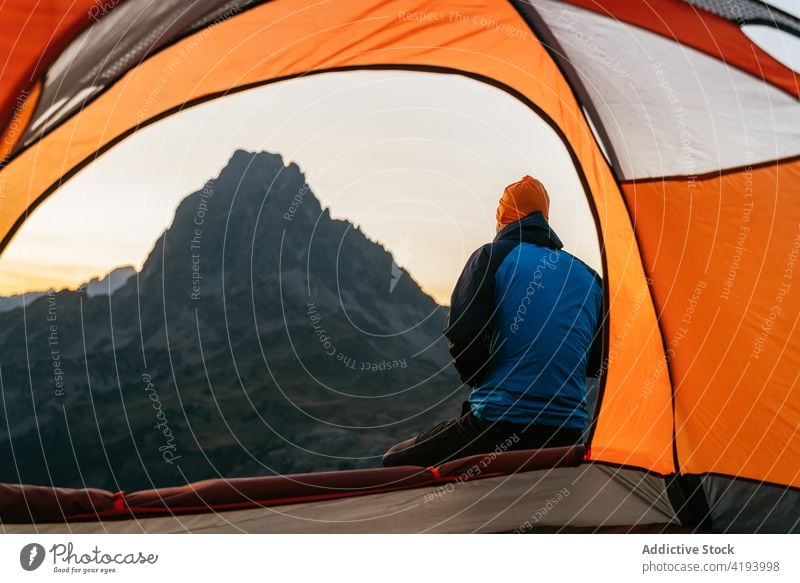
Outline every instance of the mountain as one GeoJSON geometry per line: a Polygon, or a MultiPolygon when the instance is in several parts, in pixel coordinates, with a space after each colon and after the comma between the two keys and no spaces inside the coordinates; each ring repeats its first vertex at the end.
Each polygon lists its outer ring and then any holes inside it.
{"type": "Polygon", "coordinates": [[[387,447],[456,412],[464,394],[450,361],[442,331],[446,314],[393,259],[391,254],[347,221],[335,219],[319,203],[296,164],[285,165],[280,155],[238,151],[216,178],[182,200],[168,229],[161,235],[136,277],[112,277],[111,294],[95,295],[87,285],[76,291],[50,291],[26,307],[0,314],[0,387],[3,397],[2,420],[11,430],[0,438],[0,481],[128,489],[179,484],[188,480],[375,466],[387,447]]]}
{"type": "MultiPolygon", "coordinates": [[[[102,278],[94,278],[78,287],[84,288],[88,296],[107,295],[113,293],[123,285],[128,279],[136,273],[133,267],[129,266],[125,266],[113,270],[102,278]]],[[[20,307],[28,305],[35,300],[47,295],[48,291],[30,291],[20,294],[16,294],[8,296],[0,296],[0,313],[7,312],[20,307]]]]}
{"type": "Polygon", "coordinates": [[[100,295],[111,295],[126,283],[136,272],[132,266],[125,266],[116,268],[102,278],[94,278],[79,287],[85,287],[85,292],[89,297],[100,295]]]}
{"type": "Polygon", "coordinates": [[[7,312],[27,305],[48,293],[44,291],[30,291],[23,293],[0,297],[0,313],[7,312]]]}

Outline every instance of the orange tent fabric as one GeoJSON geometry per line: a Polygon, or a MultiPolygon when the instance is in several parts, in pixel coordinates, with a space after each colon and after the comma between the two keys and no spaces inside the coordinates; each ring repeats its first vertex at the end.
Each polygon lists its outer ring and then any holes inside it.
{"type": "Polygon", "coordinates": [[[121,0],[113,3],[102,0],[49,0],[45,2],[32,2],[28,0],[9,0],[3,3],[0,42],[0,55],[4,56],[0,72],[0,124],[7,125],[14,111],[16,99],[34,83],[55,55],[61,52],[69,41],[95,19],[106,13],[121,0]]]}
{"type": "Polygon", "coordinates": [[[9,121],[4,130],[0,136],[0,160],[6,160],[21,138],[24,129],[30,121],[34,111],[41,89],[41,83],[37,82],[31,89],[21,93],[15,105],[12,116],[9,121]]]}
{"type": "Polygon", "coordinates": [[[645,265],[653,280],[653,291],[670,359],[675,398],[677,452],[682,471],[689,473],[714,472],[793,485],[800,483],[800,383],[800,356],[796,347],[800,320],[800,158],[754,168],[749,167],[695,180],[657,180],[623,185],[635,222],[645,265]]]}
{"type": "Polygon", "coordinates": [[[136,67],[77,115],[48,134],[41,142],[19,154],[0,175],[9,190],[0,224],[4,247],[29,208],[50,194],[62,180],[138,127],[199,101],[222,95],[233,89],[314,72],[348,68],[395,67],[464,74],[498,85],[528,103],[554,122],[568,145],[592,195],[605,247],[606,287],[611,306],[609,333],[616,360],[608,365],[601,415],[592,441],[592,459],[635,465],[667,473],[673,471],[671,397],[667,374],[651,380],[651,372],[663,362],[663,351],[651,299],[647,293],[638,248],[620,191],[565,80],[545,50],[510,3],[456,2],[405,0],[370,5],[331,1],[322,3],[299,0],[271,2],[237,14],[154,55],[136,67]],[[640,388],[650,380],[651,388],[645,395],[640,388]],[[208,64],[202,68],[191,65],[196,61],[208,64]]]}
{"type": "MultiPolygon", "coordinates": [[[[366,3],[343,1],[277,0],[237,12],[149,56],[29,147],[17,150],[0,174],[0,251],[5,248],[29,211],[98,155],[140,128],[189,106],[239,90],[297,76],[357,68],[398,68],[464,75],[495,85],[518,98],[547,120],[563,139],[591,198],[602,241],[609,318],[604,386],[587,459],[640,467],[664,474],[718,472],[800,487],[796,433],[800,423],[796,384],[800,348],[794,338],[800,299],[800,286],[784,281],[794,249],[797,226],[800,174],[796,158],[692,179],[691,189],[681,177],[618,184],[564,75],[511,2],[418,0],[366,3]],[[747,213],[742,192],[749,187],[759,206],[747,213]],[[740,243],[745,222],[748,230],[745,243],[740,243]]],[[[752,74],[796,97],[797,76],[753,46],[736,26],[692,7],[691,30],[709,29],[692,40],[679,31],[678,40],[752,74]]],[[[31,51],[20,53],[16,76],[0,87],[5,108],[17,100],[34,53],[45,66],[53,54],[43,50],[52,36],[61,47],[70,39],[90,2],[70,4],[70,18],[53,25],[50,9],[32,19],[31,51]]],[[[664,36],[678,28],[657,22],[648,11],[632,12],[626,3],[609,0],[601,3],[572,2],[620,17],[664,36]]],[[[14,3],[15,10],[3,11],[4,38],[26,31],[28,12],[16,10],[23,3],[14,3]]],[[[654,2],[672,22],[688,8],[677,0],[654,2]]]]}

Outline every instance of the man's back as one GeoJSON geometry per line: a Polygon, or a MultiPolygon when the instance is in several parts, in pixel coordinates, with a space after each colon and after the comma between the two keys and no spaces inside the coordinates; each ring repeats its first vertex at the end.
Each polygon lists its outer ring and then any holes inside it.
{"type": "Polygon", "coordinates": [[[549,194],[539,181],[527,175],[505,188],[497,206],[496,238],[471,254],[454,288],[445,333],[461,381],[472,388],[469,400],[463,403],[461,414],[390,448],[382,459],[384,466],[412,465],[433,466],[455,458],[504,449],[529,449],[570,446],[582,441],[587,418],[585,378],[599,367],[601,344],[598,328],[602,307],[602,284],[596,272],[562,249],[563,245],[549,224],[549,194]]]}
{"type": "Polygon", "coordinates": [[[565,251],[522,242],[512,249],[495,271],[494,292],[495,311],[492,318],[489,365],[470,396],[473,411],[478,418],[489,421],[558,426],[582,429],[588,418],[585,402],[585,382],[588,353],[595,336],[602,303],[602,289],[597,275],[583,263],[565,251]]]}

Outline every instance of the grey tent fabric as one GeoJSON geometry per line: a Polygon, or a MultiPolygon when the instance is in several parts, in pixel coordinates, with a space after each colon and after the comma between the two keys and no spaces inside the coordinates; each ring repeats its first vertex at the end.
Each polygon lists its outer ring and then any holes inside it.
{"type": "MultiPolygon", "coordinates": [[[[95,23],[80,34],[48,68],[41,96],[29,125],[17,146],[18,150],[40,138],[137,65],[160,50],[187,36],[219,23],[265,1],[263,0],[231,0],[223,3],[218,0],[195,0],[189,3],[178,0],[127,0],[112,10],[89,12],[95,23]]],[[[188,54],[179,56],[169,67],[178,68],[189,58],[188,54]]],[[[165,81],[174,72],[168,68],[164,73],[165,81]]]]}
{"type": "Polygon", "coordinates": [[[75,523],[8,525],[2,527],[5,533],[178,533],[186,532],[241,533],[449,533],[527,532],[542,528],[557,532],[580,528],[629,527],[639,525],[681,525],[667,498],[664,479],[645,472],[588,463],[579,466],[535,471],[367,496],[237,511],[116,521],[75,523]]]}
{"type": "Polygon", "coordinates": [[[716,532],[737,533],[800,533],[800,517],[797,512],[800,507],[800,489],[725,476],[705,475],[700,479],[709,506],[712,530],[716,532]]]}
{"type": "Polygon", "coordinates": [[[800,37],[800,19],[773,6],[769,6],[757,0],[684,0],[688,3],[726,19],[739,25],[752,24],[759,24],[775,27],[800,37]]]}

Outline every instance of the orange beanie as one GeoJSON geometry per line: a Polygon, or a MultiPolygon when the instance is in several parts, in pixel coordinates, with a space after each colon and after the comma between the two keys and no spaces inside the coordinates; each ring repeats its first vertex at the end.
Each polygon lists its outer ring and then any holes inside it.
{"type": "Polygon", "coordinates": [[[498,224],[507,225],[524,217],[536,211],[541,211],[545,219],[549,221],[549,197],[545,188],[538,180],[526,175],[519,181],[509,185],[505,189],[499,201],[496,218],[498,224]]]}

